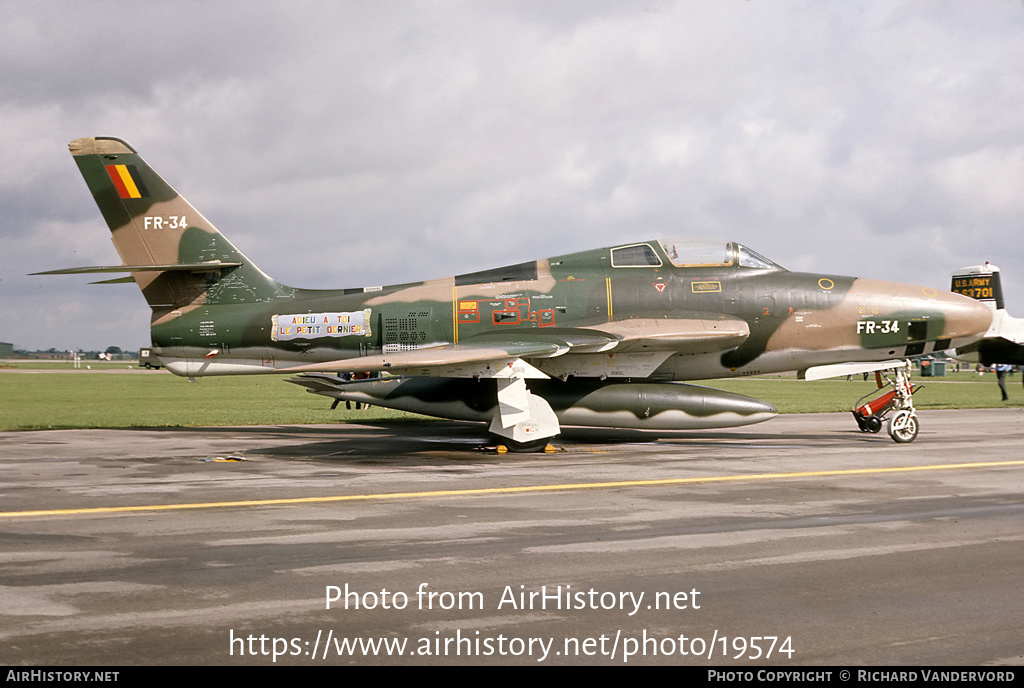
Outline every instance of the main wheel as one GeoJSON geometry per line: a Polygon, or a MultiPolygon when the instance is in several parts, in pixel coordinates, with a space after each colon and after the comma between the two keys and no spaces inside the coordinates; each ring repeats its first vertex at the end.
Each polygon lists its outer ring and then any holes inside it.
{"type": "MultiPolygon", "coordinates": [[[[543,438],[526,442],[519,442],[492,434],[497,441],[499,447],[505,447],[506,451],[514,453],[529,453],[544,452],[550,441],[555,438],[551,437],[543,438]]],[[[499,453],[505,453],[498,449],[499,453]]]]}
{"type": "Polygon", "coordinates": [[[864,419],[864,430],[871,433],[878,433],[882,427],[882,421],[878,416],[872,415],[864,419]]]}
{"type": "Polygon", "coordinates": [[[889,422],[888,432],[894,441],[898,443],[908,443],[913,441],[917,436],[919,429],[917,418],[911,411],[906,410],[902,410],[893,415],[889,422]]]}

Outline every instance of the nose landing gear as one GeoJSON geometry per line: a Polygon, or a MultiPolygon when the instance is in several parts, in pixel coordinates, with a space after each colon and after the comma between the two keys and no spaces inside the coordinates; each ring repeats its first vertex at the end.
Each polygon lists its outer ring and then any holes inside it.
{"type": "Polygon", "coordinates": [[[879,433],[888,416],[887,430],[891,438],[898,443],[910,443],[917,437],[919,425],[912,399],[912,395],[921,388],[921,385],[914,386],[910,381],[910,362],[904,362],[895,367],[875,372],[876,381],[879,389],[890,388],[882,393],[876,391],[862,397],[857,403],[852,412],[861,432],[879,433]]]}

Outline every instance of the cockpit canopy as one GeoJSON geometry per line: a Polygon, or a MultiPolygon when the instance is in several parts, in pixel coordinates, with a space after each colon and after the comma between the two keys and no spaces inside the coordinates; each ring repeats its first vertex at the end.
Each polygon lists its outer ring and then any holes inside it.
{"type": "Polygon", "coordinates": [[[669,239],[659,241],[674,266],[679,267],[729,266],[736,265],[743,267],[763,269],[779,268],[776,264],[744,246],[738,243],[714,239],[669,239]]]}
{"type": "MultiPolygon", "coordinates": [[[[674,267],[726,267],[735,266],[758,269],[782,269],[781,267],[739,243],[715,239],[688,238],[686,239],[663,239],[658,242],[674,267]]],[[[662,260],[649,243],[640,243],[611,249],[612,267],[657,267],[662,265],[662,260]]]]}

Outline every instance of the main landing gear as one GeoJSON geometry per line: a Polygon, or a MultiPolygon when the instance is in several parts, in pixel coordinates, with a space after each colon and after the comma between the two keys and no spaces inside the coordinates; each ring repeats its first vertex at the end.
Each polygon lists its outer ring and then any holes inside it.
{"type": "Polygon", "coordinates": [[[549,441],[559,434],[560,426],[557,417],[546,400],[532,393],[526,388],[525,376],[535,377],[532,367],[524,363],[518,376],[497,378],[498,409],[490,424],[489,432],[501,442],[498,447],[505,447],[506,451],[518,452],[522,453],[548,451],[549,441]]]}
{"type": "Polygon", "coordinates": [[[905,362],[900,366],[875,373],[876,381],[879,389],[890,388],[882,393],[876,391],[862,397],[855,406],[853,414],[860,430],[864,432],[876,433],[880,431],[887,418],[887,430],[894,442],[901,443],[910,443],[917,437],[919,425],[912,399],[912,395],[921,388],[921,385],[914,386],[910,381],[910,362],[905,362]]]}

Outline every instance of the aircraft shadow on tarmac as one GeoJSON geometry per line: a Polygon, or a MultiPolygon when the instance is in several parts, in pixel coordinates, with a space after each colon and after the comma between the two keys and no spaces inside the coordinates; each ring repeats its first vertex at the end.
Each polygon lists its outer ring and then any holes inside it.
{"type": "MultiPolygon", "coordinates": [[[[334,426],[292,426],[183,428],[183,432],[197,432],[207,436],[220,433],[235,435],[243,433],[253,438],[288,439],[288,443],[249,448],[240,454],[283,459],[386,463],[406,463],[411,459],[420,459],[433,465],[445,461],[460,463],[475,459],[493,460],[496,456],[493,437],[488,436],[485,425],[469,421],[372,421],[334,426]]],[[[630,445],[662,444],[667,448],[673,445],[689,447],[748,447],[774,443],[812,447],[839,441],[888,441],[887,437],[862,433],[854,429],[839,428],[825,432],[774,433],[751,431],[651,431],[623,429],[567,427],[553,443],[557,450],[555,454],[534,453],[505,454],[505,460],[543,460],[566,454],[586,454],[595,448],[627,450],[630,445]]]]}

